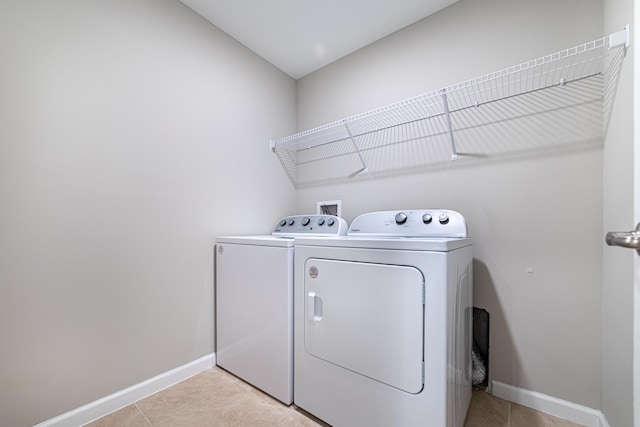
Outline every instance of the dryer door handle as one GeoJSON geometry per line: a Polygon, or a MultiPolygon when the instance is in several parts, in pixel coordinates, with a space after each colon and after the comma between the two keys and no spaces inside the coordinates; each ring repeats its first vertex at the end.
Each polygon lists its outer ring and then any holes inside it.
{"type": "Polygon", "coordinates": [[[309,292],[307,296],[308,300],[308,304],[307,308],[308,312],[308,319],[312,321],[321,321],[323,317],[323,302],[321,298],[314,292],[309,292]]]}

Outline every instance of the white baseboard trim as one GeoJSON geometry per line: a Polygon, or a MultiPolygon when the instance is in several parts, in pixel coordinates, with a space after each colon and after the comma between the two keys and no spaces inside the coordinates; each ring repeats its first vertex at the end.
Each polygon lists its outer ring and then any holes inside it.
{"type": "Polygon", "coordinates": [[[610,426],[604,414],[604,413],[601,412],[599,419],[600,423],[599,426],[602,427],[610,427],[610,426]]]}
{"type": "Polygon", "coordinates": [[[575,423],[589,427],[610,427],[602,411],[533,391],[524,389],[496,381],[492,381],[492,391],[495,396],[557,417],[569,420],[575,423]]]}
{"type": "Polygon", "coordinates": [[[215,354],[213,353],[161,374],[135,385],[102,398],[83,406],[38,424],[33,427],[74,427],[81,426],[118,410],[159,391],[208,369],[216,366],[215,354]]]}

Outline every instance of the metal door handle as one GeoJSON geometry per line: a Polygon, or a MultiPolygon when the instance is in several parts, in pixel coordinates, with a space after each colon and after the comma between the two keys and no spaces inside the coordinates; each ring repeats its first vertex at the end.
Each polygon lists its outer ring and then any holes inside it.
{"type": "Polygon", "coordinates": [[[640,222],[637,226],[635,231],[623,232],[608,232],[606,236],[606,241],[607,245],[612,246],[619,246],[627,248],[635,249],[640,256],[640,222]]]}

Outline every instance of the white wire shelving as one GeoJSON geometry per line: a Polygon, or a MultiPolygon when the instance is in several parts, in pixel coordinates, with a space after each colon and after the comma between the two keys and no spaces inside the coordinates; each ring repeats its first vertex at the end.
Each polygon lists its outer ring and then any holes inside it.
{"type": "Polygon", "coordinates": [[[270,147],[277,156],[293,184],[297,186],[352,178],[367,173],[389,173],[395,170],[413,170],[451,162],[460,156],[479,157],[505,153],[521,144],[525,150],[543,141],[562,141],[601,138],[607,123],[607,107],[614,92],[621,63],[629,44],[629,26],[623,30],[606,37],[501,70],[286,137],[270,141],[270,147]]]}

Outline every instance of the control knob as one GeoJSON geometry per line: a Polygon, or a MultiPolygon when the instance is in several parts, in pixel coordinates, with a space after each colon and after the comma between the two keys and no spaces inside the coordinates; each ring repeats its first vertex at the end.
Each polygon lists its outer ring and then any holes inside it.
{"type": "Polygon", "coordinates": [[[443,224],[443,225],[448,223],[449,221],[449,216],[445,213],[441,213],[438,218],[440,223],[443,224]]]}
{"type": "Polygon", "coordinates": [[[396,224],[404,224],[407,220],[407,215],[404,213],[402,212],[395,215],[395,220],[396,224]]]}
{"type": "Polygon", "coordinates": [[[325,223],[325,222],[324,218],[319,218],[318,221],[318,225],[321,226],[325,223]]]}
{"type": "Polygon", "coordinates": [[[335,219],[333,218],[329,218],[327,221],[327,225],[330,227],[334,225],[335,223],[335,219]]]}
{"type": "Polygon", "coordinates": [[[282,219],[279,224],[281,226],[285,226],[287,222],[287,220],[286,219],[282,219]]]}
{"type": "Polygon", "coordinates": [[[294,225],[295,221],[293,218],[290,218],[288,221],[288,225],[290,226],[294,225]]]}
{"type": "Polygon", "coordinates": [[[306,226],[309,225],[310,222],[310,218],[308,217],[304,217],[302,221],[302,226],[306,226]]]}
{"type": "Polygon", "coordinates": [[[432,215],[430,214],[424,214],[422,217],[423,223],[426,224],[430,224],[432,221],[432,215]]]}

